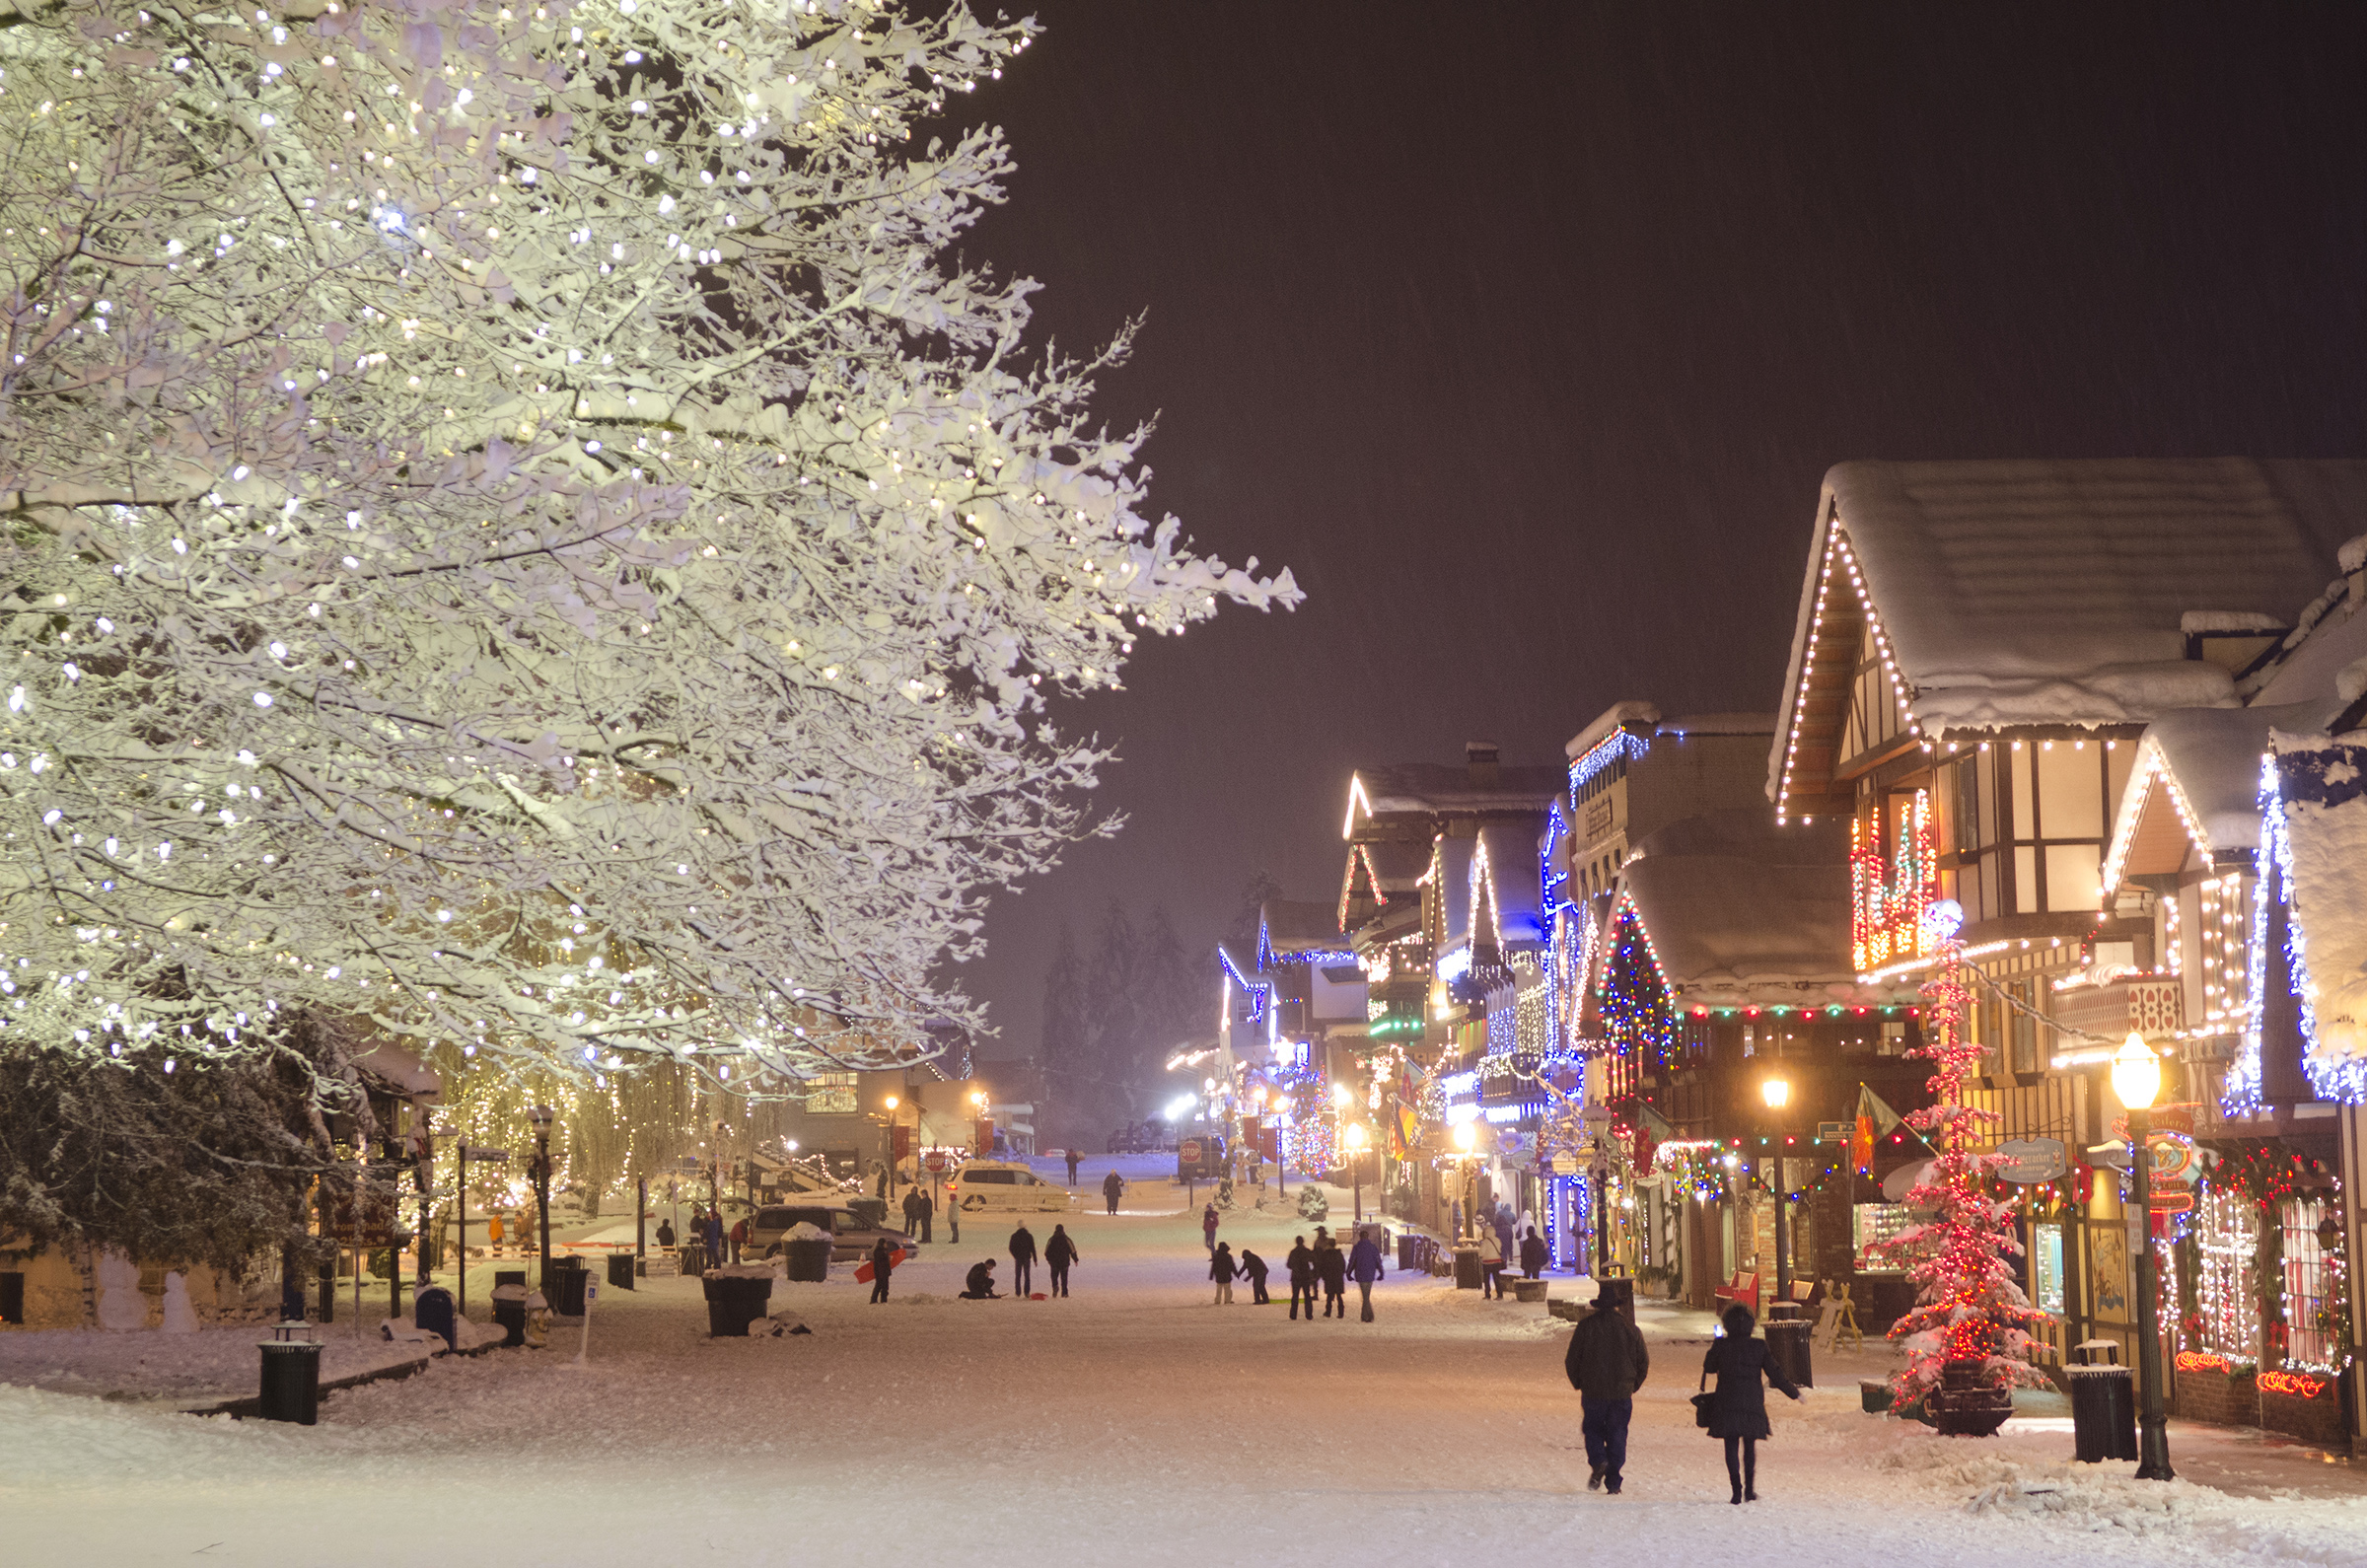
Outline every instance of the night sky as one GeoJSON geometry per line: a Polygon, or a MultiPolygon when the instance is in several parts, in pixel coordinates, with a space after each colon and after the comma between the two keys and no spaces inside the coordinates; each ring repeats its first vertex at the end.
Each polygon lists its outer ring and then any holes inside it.
{"type": "Polygon", "coordinates": [[[1144,640],[1122,692],[1064,715],[1123,745],[1103,796],[1132,823],[990,914],[991,958],[964,976],[1003,1028],[991,1057],[1034,1051],[1042,975],[1063,916],[1085,933],[1108,898],[1167,906],[1189,942],[1213,942],[1250,874],[1268,868],[1295,897],[1335,896],[1345,780],[1357,764],[1458,759],[1467,739],[1499,740],[1507,762],[1558,760],[1567,738],[1614,699],[1650,698],[1668,712],[1775,707],[1821,474],[1844,458],[2366,455],[2367,7],[2345,5],[1442,4],[1056,0],[1034,9],[1050,31],[973,107],[1011,132],[1020,166],[1011,203],[977,231],[975,253],[1040,281],[1038,328],[1080,350],[1143,314],[1139,351],[1098,399],[1113,425],[1156,414],[1153,496],[1207,551],[1293,567],[1310,600],[1295,615],[1233,610],[1184,638],[1144,640]]]}

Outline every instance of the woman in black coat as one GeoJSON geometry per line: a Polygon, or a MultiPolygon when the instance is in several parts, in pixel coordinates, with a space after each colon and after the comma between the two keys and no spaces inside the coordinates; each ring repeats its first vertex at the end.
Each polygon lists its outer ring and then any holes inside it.
{"type": "Polygon", "coordinates": [[[1799,1390],[1770,1359],[1765,1341],[1754,1338],[1754,1314],[1738,1303],[1730,1306],[1723,1317],[1724,1338],[1713,1341],[1703,1363],[1703,1377],[1716,1373],[1708,1435],[1723,1439],[1733,1504],[1758,1500],[1755,1487],[1757,1441],[1771,1436],[1760,1376],[1794,1400],[1800,1399],[1799,1390]]]}

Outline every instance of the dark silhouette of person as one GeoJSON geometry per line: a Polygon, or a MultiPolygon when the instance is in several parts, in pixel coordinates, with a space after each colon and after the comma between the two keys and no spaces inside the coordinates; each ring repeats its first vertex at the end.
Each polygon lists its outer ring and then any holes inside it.
{"type": "Polygon", "coordinates": [[[871,1256],[874,1278],[870,1303],[875,1304],[885,1303],[889,1298],[889,1283],[896,1253],[886,1238],[882,1237],[875,1243],[871,1256]]]}
{"type": "Polygon", "coordinates": [[[1312,1322],[1316,1316],[1317,1275],[1315,1253],[1307,1247],[1304,1236],[1294,1237],[1294,1245],[1286,1257],[1286,1267],[1291,1285],[1290,1318],[1297,1320],[1302,1300],[1306,1309],[1306,1320],[1312,1322]]]}
{"type": "Polygon", "coordinates": [[[1043,1257],[1049,1270],[1050,1296],[1064,1298],[1068,1296],[1068,1276],[1070,1267],[1080,1256],[1074,1242],[1066,1233],[1064,1225],[1056,1224],[1043,1248],[1043,1257]]]}
{"type": "Polygon", "coordinates": [[[992,1275],[995,1264],[994,1259],[986,1259],[972,1266],[967,1273],[965,1290],[961,1294],[961,1299],[975,1300],[996,1299],[992,1275]]]}
{"type": "Polygon", "coordinates": [[[1013,1296],[1024,1299],[1031,1294],[1033,1264],[1039,1253],[1034,1236],[1022,1222],[1011,1235],[1008,1249],[1015,1266],[1013,1278],[1013,1296]]]}
{"type": "Polygon", "coordinates": [[[1239,1265],[1242,1276],[1248,1279],[1251,1284],[1253,1305],[1268,1304],[1270,1300],[1266,1285],[1269,1269],[1265,1260],[1245,1246],[1239,1256],[1239,1265]]]}

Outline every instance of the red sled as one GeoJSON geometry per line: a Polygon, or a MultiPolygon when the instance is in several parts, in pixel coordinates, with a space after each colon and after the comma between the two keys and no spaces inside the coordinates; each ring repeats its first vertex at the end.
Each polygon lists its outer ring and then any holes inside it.
{"type": "MultiPolygon", "coordinates": [[[[867,1259],[856,1269],[855,1278],[860,1283],[871,1283],[875,1277],[874,1265],[867,1259]]],[[[895,1249],[891,1255],[891,1269],[900,1266],[911,1254],[902,1249],[895,1249]]]]}

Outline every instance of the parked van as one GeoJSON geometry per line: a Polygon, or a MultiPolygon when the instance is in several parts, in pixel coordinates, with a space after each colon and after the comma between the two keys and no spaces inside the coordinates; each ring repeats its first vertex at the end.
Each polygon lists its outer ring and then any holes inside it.
{"type": "Polygon", "coordinates": [[[1073,1194],[1062,1185],[1039,1177],[1026,1164],[1014,1162],[972,1161],[962,1166],[949,1182],[949,1201],[966,1213],[1000,1211],[1013,1212],[1057,1212],[1069,1210],[1073,1194]]]}
{"type": "Polygon", "coordinates": [[[905,1233],[873,1224],[846,1204],[819,1202],[762,1206],[752,1216],[750,1237],[742,1254],[750,1260],[768,1260],[781,1254],[783,1235],[798,1223],[810,1223],[831,1234],[833,1262],[868,1258],[875,1243],[885,1237],[893,1248],[913,1251],[915,1244],[905,1233]]]}

